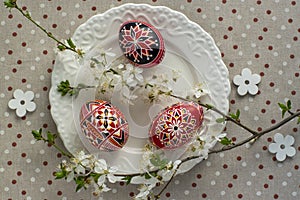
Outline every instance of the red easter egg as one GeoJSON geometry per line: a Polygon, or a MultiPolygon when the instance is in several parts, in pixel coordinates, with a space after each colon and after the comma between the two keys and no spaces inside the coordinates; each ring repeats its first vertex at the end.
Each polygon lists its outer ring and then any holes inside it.
{"type": "Polygon", "coordinates": [[[149,138],[152,143],[159,148],[166,149],[174,149],[182,146],[186,144],[191,141],[202,124],[204,115],[203,110],[201,106],[195,103],[191,102],[181,102],[168,107],[159,113],[154,119],[150,128],[149,134],[149,138]]]}
{"type": "Polygon", "coordinates": [[[159,31],[154,27],[148,23],[136,20],[127,21],[121,25],[119,33],[119,43],[120,47],[124,54],[135,66],[145,68],[151,67],[156,65],[160,63],[164,56],[165,52],[165,48],[163,39],[159,31]]]}
{"type": "Polygon", "coordinates": [[[129,135],[129,131],[128,124],[123,114],[120,110],[109,103],[105,101],[99,100],[91,101],[84,104],[81,109],[80,114],[80,124],[82,131],[85,135],[89,142],[95,147],[100,150],[107,151],[113,151],[118,150],[124,146],[127,141],[129,135]]]}

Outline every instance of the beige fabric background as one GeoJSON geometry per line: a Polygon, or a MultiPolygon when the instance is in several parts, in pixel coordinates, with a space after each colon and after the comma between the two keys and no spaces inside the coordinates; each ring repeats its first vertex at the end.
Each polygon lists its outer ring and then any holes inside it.
{"type": "MultiPolygon", "coordinates": [[[[255,96],[247,95],[243,97],[238,96],[234,84],[230,97],[230,107],[232,111],[241,109],[241,121],[254,129],[264,129],[281,120],[281,113],[276,103],[291,99],[294,109],[300,108],[300,83],[299,79],[300,65],[300,1],[282,0],[186,0],[134,0],[130,1],[122,0],[76,0],[72,1],[52,0],[41,0],[37,1],[19,0],[19,5],[31,12],[32,16],[55,35],[62,39],[70,37],[76,28],[92,16],[124,3],[148,3],[154,5],[163,5],[184,13],[191,20],[197,23],[212,35],[223,56],[223,60],[229,70],[231,83],[234,76],[240,73],[243,68],[248,67],[255,73],[262,75],[262,80],[259,86],[260,94],[255,96]]],[[[0,9],[0,128],[0,199],[24,199],[28,200],[45,199],[92,199],[91,190],[75,193],[75,184],[54,179],[53,173],[58,163],[63,159],[54,148],[49,148],[43,143],[35,142],[31,134],[31,130],[41,128],[55,132],[56,127],[50,116],[48,94],[51,84],[50,80],[52,65],[55,55],[53,51],[55,44],[17,12],[13,10],[10,14],[1,4],[0,9]],[[14,90],[19,88],[24,91],[32,90],[35,94],[36,111],[21,119],[16,116],[15,111],[9,109],[7,103],[12,97],[14,90]]],[[[208,160],[202,162],[187,173],[176,177],[162,196],[162,199],[273,199],[300,199],[300,141],[299,126],[295,121],[263,137],[251,147],[244,146],[231,151],[210,156],[208,160]],[[266,150],[276,132],[294,136],[297,155],[280,163],[273,159],[273,155],[266,150]]],[[[137,192],[134,186],[116,184],[112,192],[103,195],[103,199],[130,199],[133,192],[137,192]]],[[[247,133],[229,123],[225,132],[238,141],[246,137],[247,133]]]]}

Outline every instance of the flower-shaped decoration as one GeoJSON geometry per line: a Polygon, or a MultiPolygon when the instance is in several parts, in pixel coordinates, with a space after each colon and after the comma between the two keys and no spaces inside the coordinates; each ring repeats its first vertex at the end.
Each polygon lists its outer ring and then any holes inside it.
{"type": "Polygon", "coordinates": [[[291,146],[294,144],[294,137],[290,135],[288,135],[285,137],[280,133],[276,133],[274,137],[274,139],[275,143],[270,144],[269,147],[269,151],[272,153],[276,153],[276,159],[279,161],[284,161],[286,158],[286,156],[292,157],[293,156],[296,154],[296,151],[294,147],[291,146]]]}
{"type": "Polygon", "coordinates": [[[258,90],[257,84],[261,81],[261,77],[257,74],[252,74],[251,70],[248,68],[244,68],[241,73],[241,75],[236,75],[233,80],[233,83],[238,86],[237,93],[242,96],[247,94],[248,91],[251,95],[253,95],[257,94],[258,90]]]}
{"type": "Polygon", "coordinates": [[[15,90],[13,94],[14,98],[15,99],[11,99],[8,103],[9,108],[14,109],[16,109],[16,112],[17,116],[21,117],[25,116],[27,111],[29,112],[33,112],[36,108],[36,104],[32,101],[34,97],[34,93],[31,91],[26,91],[25,94],[22,90],[18,89],[16,90],[15,90]]]}

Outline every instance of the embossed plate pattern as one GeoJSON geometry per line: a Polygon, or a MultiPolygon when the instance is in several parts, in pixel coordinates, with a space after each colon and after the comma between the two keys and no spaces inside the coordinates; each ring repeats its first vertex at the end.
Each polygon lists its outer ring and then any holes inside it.
{"type": "MultiPolygon", "coordinates": [[[[190,64],[195,67],[196,71],[201,74],[201,81],[205,82],[210,92],[211,103],[224,113],[227,113],[229,108],[228,97],[230,90],[230,84],[228,78],[228,71],[221,58],[220,53],[213,40],[199,25],[191,21],[183,14],[162,6],[152,6],[144,4],[126,4],[109,10],[102,14],[95,15],[86,22],[77,28],[72,38],[77,46],[83,49],[84,52],[92,51],[95,47],[103,44],[104,47],[109,47],[109,44],[116,42],[117,35],[120,25],[125,21],[132,19],[136,19],[148,22],[158,29],[162,34],[168,48],[187,59],[190,64]]],[[[58,53],[52,75],[52,85],[49,96],[51,107],[51,113],[66,149],[73,154],[85,148],[78,135],[73,114],[73,105],[72,98],[62,97],[56,90],[58,84],[64,80],[69,80],[71,84],[75,84],[78,73],[81,70],[82,60],[78,59],[72,52],[65,51],[58,53]]],[[[214,121],[219,115],[209,110],[209,116],[206,121],[207,131],[203,134],[218,135],[223,129],[225,124],[219,124],[214,121]]],[[[123,168],[119,172],[134,173],[140,170],[131,166],[132,159],[119,159],[123,162],[119,164],[123,168]]],[[[191,161],[181,166],[180,173],[187,171],[193,167],[200,160],[196,161],[191,161]]],[[[136,157],[132,160],[138,161],[141,157],[141,153],[136,153],[132,152],[127,157],[136,157]]],[[[120,50],[116,50],[116,54],[121,54],[120,50]]],[[[132,182],[138,184],[138,180],[132,182]]]]}

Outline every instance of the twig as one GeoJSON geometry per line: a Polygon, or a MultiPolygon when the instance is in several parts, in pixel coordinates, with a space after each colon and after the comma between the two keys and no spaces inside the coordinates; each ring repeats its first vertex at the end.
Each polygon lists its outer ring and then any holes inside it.
{"type": "Polygon", "coordinates": [[[14,8],[18,10],[22,15],[30,21],[41,30],[50,38],[57,42],[58,44],[62,46],[66,49],[74,52],[80,56],[84,55],[83,54],[83,53],[80,49],[76,49],[76,47],[71,47],[65,44],[56,38],[52,33],[48,31],[40,25],[34,20],[32,18],[28,12],[27,13],[22,10],[17,4],[16,1],[12,3],[14,4],[9,8],[14,8]]]}
{"type": "MultiPolygon", "coordinates": [[[[232,145],[226,146],[220,149],[214,150],[209,151],[208,154],[218,153],[230,150],[236,148],[245,144],[253,140],[257,140],[257,139],[265,134],[266,134],[277,129],[293,119],[299,116],[300,116],[300,111],[299,111],[295,113],[290,112],[293,113],[288,117],[284,119],[275,125],[268,128],[263,131],[259,132],[259,133],[254,131],[255,134],[254,134],[250,137],[238,143],[232,145]]],[[[155,200],[159,199],[164,190],[168,187],[170,183],[175,176],[177,171],[181,165],[182,164],[190,160],[198,159],[200,157],[198,156],[192,156],[186,158],[180,163],[170,179],[162,189],[156,196],[155,194],[155,200]]],[[[202,103],[202,106],[206,107],[210,107],[208,106],[202,103]]],[[[235,123],[239,126],[242,125],[239,123],[235,123]]],[[[181,100],[185,100],[185,99],[180,97],[181,100]]],[[[217,110],[212,108],[210,108],[215,111],[217,110]]],[[[172,95],[172,96],[177,98],[176,96],[172,95]]],[[[220,114],[222,114],[221,111],[220,114]]],[[[245,128],[242,126],[241,126],[241,127],[245,128]]]]}
{"type": "Polygon", "coordinates": [[[258,140],[256,139],[264,135],[266,135],[265,134],[277,129],[293,119],[299,116],[300,116],[300,111],[297,112],[284,119],[278,123],[273,126],[272,126],[268,128],[263,131],[260,132],[256,135],[252,135],[252,136],[240,142],[233,145],[227,146],[221,149],[215,150],[210,151],[209,154],[222,152],[227,151],[231,149],[235,148],[253,140],[258,140]]]}
{"type": "MultiPolygon", "coordinates": [[[[290,101],[288,104],[285,108],[286,108],[283,113],[287,111],[291,115],[278,123],[260,132],[258,132],[242,124],[238,118],[234,118],[224,113],[218,109],[211,105],[202,103],[199,101],[193,101],[202,106],[219,114],[227,121],[229,121],[244,129],[253,135],[235,144],[228,145],[220,149],[212,150],[209,151],[208,154],[218,153],[230,150],[236,148],[245,144],[252,141],[255,141],[262,136],[268,133],[277,129],[290,121],[295,118],[300,116],[300,111],[294,112],[290,111],[290,101]]],[[[68,46],[56,38],[52,33],[48,31],[40,25],[30,16],[29,12],[25,12],[16,4],[17,0],[10,0],[4,2],[5,6],[10,9],[14,8],[18,10],[22,15],[30,21],[50,38],[57,42],[58,47],[61,51],[66,49],[74,52],[80,56],[84,53],[74,45],[71,39],[67,40],[68,46]]],[[[51,139],[44,138],[40,129],[40,132],[35,132],[35,136],[37,140],[41,140],[57,149],[61,154],[69,158],[73,157],[70,153],[66,152],[61,148],[55,144],[54,139],[55,139],[54,135],[50,135],[51,139]]],[[[170,179],[166,183],[158,194],[154,196],[155,199],[159,199],[161,195],[166,189],[174,178],[180,166],[184,163],[188,161],[201,158],[198,156],[192,156],[184,159],[181,162],[174,171],[170,179]]],[[[184,101],[191,101],[191,100],[175,95],[161,91],[161,93],[184,101]]],[[[78,86],[77,88],[71,87],[63,89],[69,89],[66,91],[77,89],[78,91],[85,88],[93,88],[96,86],[78,86]]],[[[115,176],[130,176],[132,177],[145,175],[147,173],[137,173],[133,174],[129,174],[125,175],[121,174],[115,174],[115,176]]],[[[118,74],[118,72],[112,69],[109,70],[115,74],[118,74]]],[[[153,173],[160,171],[158,170],[154,170],[153,173]]],[[[105,56],[103,61],[107,62],[105,56]]]]}
{"type": "Polygon", "coordinates": [[[74,157],[69,153],[65,152],[65,151],[55,144],[50,145],[52,146],[58,150],[61,154],[69,158],[70,158],[74,157]]]}
{"type": "Polygon", "coordinates": [[[174,178],[180,166],[184,163],[190,160],[193,160],[199,158],[199,156],[190,156],[192,157],[188,157],[182,160],[183,161],[179,164],[178,165],[176,169],[174,171],[171,177],[161,190],[157,195],[154,195],[155,200],[159,199],[164,190],[167,188],[174,178]]]}
{"type": "MultiPolygon", "coordinates": [[[[215,107],[212,106],[207,104],[204,104],[199,101],[192,101],[194,102],[208,109],[212,110],[217,113],[221,115],[223,117],[228,121],[230,121],[243,128],[249,132],[253,135],[257,135],[258,133],[255,131],[246,126],[241,123],[240,122],[240,121],[234,119],[228,115],[227,115],[215,107]]],[[[191,100],[181,97],[176,95],[170,94],[171,97],[179,99],[185,101],[191,101],[191,100]]]]}

